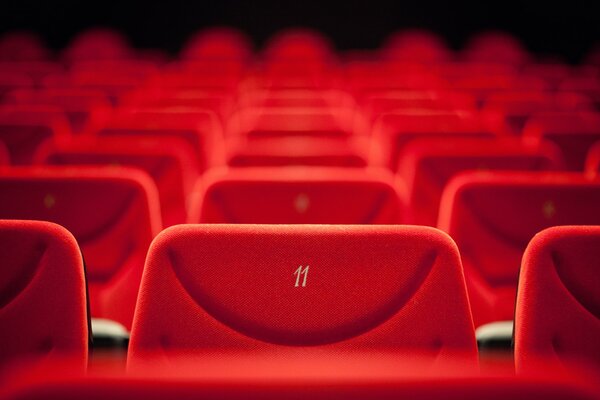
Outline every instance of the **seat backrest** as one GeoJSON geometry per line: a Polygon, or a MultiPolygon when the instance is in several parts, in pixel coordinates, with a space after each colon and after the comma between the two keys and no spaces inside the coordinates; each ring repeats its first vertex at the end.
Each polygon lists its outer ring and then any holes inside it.
{"type": "Polygon", "coordinates": [[[358,138],[354,139],[338,138],[272,137],[261,139],[249,139],[245,137],[233,137],[228,139],[227,144],[228,154],[227,159],[228,165],[233,167],[286,166],[300,165],[309,166],[350,167],[367,167],[365,148],[368,148],[367,141],[358,138]]]}
{"type": "Polygon", "coordinates": [[[314,223],[331,224],[385,224],[402,223],[404,208],[392,175],[384,171],[341,168],[297,167],[279,168],[257,167],[222,170],[217,170],[207,173],[199,184],[194,197],[190,204],[189,215],[190,222],[213,223],[277,223],[300,224],[314,223]]]}
{"type": "Polygon", "coordinates": [[[4,144],[0,141],[0,165],[9,165],[10,163],[10,156],[8,150],[4,144]]]}
{"type": "Polygon", "coordinates": [[[600,140],[600,113],[594,112],[568,112],[542,113],[536,114],[529,119],[523,130],[523,136],[528,140],[545,140],[553,142],[560,148],[563,153],[567,169],[575,171],[583,171],[586,156],[591,146],[596,142],[600,140]]]}
{"type": "Polygon", "coordinates": [[[160,138],[177,137],[185,141],[194,153],[198,171],[202,171],[211,166],[224,164],[221,145],[222,133],[220,123],[216,114],[208,110],[186,109],[172,109],[159,107],[155,109],[144,109],[125,111],[97,132],[98,136],[104,137],[118,135],[144,139],[148,137],[160,138]]]}
{"type": "Polygon", "coordinates": [[[163,364],[159,362],[128,368],[128,373],[121,376],[107,371],[72,371],[72,367],[60,365],[22,374],[0,389],[0,396],[7,400],[63,400],[80,399],[103,400],[108,396],[115,400],[176,398],[180,400],[204,398],[211,399],[216,398],[232,400],[253,399],[309,398],[316,400],[345,400],[408,398],[418,400],[481,400],[528,399],[565,400],[597,400],[600,390],[598,386],[582,377],[545,367],[540,369],[536,375],[480,373],[468,365],[470,360],[457,357],[444,360],[432,366],[431,362],[414,354],[398,352],[352,352],[330,351],[319,348],[312,352],[300,349],[295,353],[232,351],[209,352],[192,358],[183,356],[174,362],[163,364]]]}
{"type": "Polygon", "coordinates": [[[41,146],[54,143],[63,143],[69,140],[71,135],[69,124],[64,112],[58,108],[32,105],[11,106],[7,105],[0,108],[0,140],[9,151],[11,163],[15,165],[23,165],[30,164],[34,153],[41,146]]]}
{"type": "Polygon", "coordinates": [[[49,222],[12,220],[0,220],[0,263],[2,270],[0,277],[0,369],[7,368],[11,362],[29,359],[45,359],[50,356],[63,357],[72,357],[81,368],[87,364],[88,339],[88,324],[85,277],[82,256],[76,241],[72,234],[62,227],[49,222]]]}
{"type": "Polygon", "coordinates": [[[559,225],[589,225],[600,224],[600,213],[597,208],[600,203],[600,179],[588,180],[583,174],[551,172],[467,172],[456,177],[448,184],[442,196],[438,227],[452,236],[460,249],[476,327],[494,321],[513,319],[517,284],[522,254],[530,240],[537,232],[549,227],[559,225]]]}
{"type": "Polygon", "coordinates": [[[160,201],[163,222],[165,226],[186,222],[187,217],[186,210],[186,198],[191,191],[197,175],[195,163],[195,156],[184,141],[177,137],[171,138],[137,137],[112,135],[105,137],[100,137],[93,140],[72,142],[67,145],[48,147],[37,153],[34,161],[40,164],[62,166],[86,165],[91,166],[109,166],[119,170],[122,166],[139,168],[147,173],[153,180],[158,190],[160,201]]]}
{"type": "Polygon", "coordinates": [[[141,171],[123,167],[118,170],[98,167],[45,168],[14,168],[0,171],[0,218],[44,220],[57,223],[68,229],[77,239],[86,262],[92,317],[110,318],[130,328],[145,256],[151,240],[161,229],[160,209],[156,189],[150,178],[141,171]]]}
{"type": "Polygon", "coordinates": [[[497,127],[491,127],[497,123],[492,123],[486,118],[473,111],[418,110],[412,109],[383,114],[374,124],[373,133],[375,144],[379,146],[381,154],[375,157],[380,159],[381,164],[393,170],[397,167],[400,153],[406,145],[416,138],[431,138],[443,141],[448,138],[465,138],[496,139],[501,129],[499,119],[497,127]]]}
{"type": "Polygon", "coordinates": [[[158,351],[204,351],[219,349],[281,349],[285,347],[328,346],[338,349],[408,349],[433,352],[437,356],[455,351],[476,356],[473,330],[458,251],[450,238],[434,228],[405,226],[287,225],[181,225],[164,230],[154,241],[148,255],[129,348],[129,360],[154,354],[158,351]]]}
{"type": "Polygon", "coordinates": [[[563,164],[560,152],[552,146],[524,145],[521,141],[513,139],[498,140],[454,138],[443,139],[415,139],[405,147],[399,158],[398,174],[405,180],[408,192],[407,217],[408,223],[436,226],[441,196],[444,188],[450,179],[457,174],[469,170],[485,171],[498,170],[518,170],[529,171],[558,170],[562,168],[563,164]]]}
{"type": "Polygon", "coordinates": [[[591,147],[586,158],[586,163],[585,170],[587,174],[591,176],[595,176],[600,174],[600,140],[591,147]]]}
{"type": "Polygon", "coordinates": [[[576,361],[589,363],[600,369],[600,275],[598,271],[600,256],[600,226],[562,226],[547,229],[537,234],[530,242],[524,254],[518,290],[515,325],[515,357],[516,365],[519,370],[530,370],[535,368],[540,360],[570,362],[576,361]]]}

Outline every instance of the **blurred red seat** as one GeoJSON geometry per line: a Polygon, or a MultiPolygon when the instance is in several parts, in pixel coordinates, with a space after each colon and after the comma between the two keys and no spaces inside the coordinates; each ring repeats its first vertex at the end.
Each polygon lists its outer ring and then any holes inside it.
{"type": "Polygon", "coordinates": [[[298,107],[283,108],[279,107],[261,107],[242,110],[231,117],[227,128],[228,135],[242,135],[253,138],[296,136],[305,137],[347,137],[352,135],[352,120],[350,116],[353,110],[349,109],[298,107]]]}
{"type": "Polygon", "coordinates": [[[441,62],[446,61],[452,58],[452,53],[444,42],[442,38],[430,31],[424,30],[402,30],[391,34],[381,46],[381,51],[384,58],[389,59],[426,63],[441,62]]]}
{"type": "Polygon", "coordinates": [[[515,65],[520,65],[529,61],[531,57],[520,41],[515,37],[508,33],[499,31],[488,31],[479,33],[473,36],[467,44],[462,55],[469,61],[484,62],[503,63],[515,65]]]}
{"type": "Polygon", "coordinates": [[[122,136],[128,136],[132,138],[137,138],[142,141],[151,138],[158,140],[162,138],[179,138],[186,143],[193,155],[196,166],[196,173],[201,172],[210,167],[224,165],[223,133],[221,124],[216,115],[211,111],[197,109],[156,107],[158,108],[145,108],[126,110],[117,115],[106,125],[94,134],[99,137],[122,136]]]}
{"type": "Polygon", "coordinates": [[[0,61],[39,61],[47,59],[49,56],[49,52],[39,37],[32,32],[24,31],[15,31],[11,32],[5,33],[0,37],[0,61]]]}
{"type": "Polygon", "coordinates": [[[600,175],[600,141],[591,146],[586,159],[586,165],[585,169],[586,173],[592,176],[600,175]]]}
{"type": "Polygon", "coordinates": [[[438,227],[453,237],[461,252],[474,320],[476,328],[490,322],[512,320],[514,315],[516,291],[522,254],[531,238],[538,232],[548,227],[559,225],[589,225],[600,224],[598,209],[600,202],[600,179],[587,179],[583,174],[551,172],[468,172],[457,176],[448,184],[442,196],[438,227]]]}
{"type": "Polygon", "coordinates": [[[419,138],[435,138],[442,141],[448,138],[483,138],[494,139],[503,134],[505,129],[500,116],[494,119],[483,116],[475,111],[453,111],[418,109],[408,109],[384,114],[377,120],[373,128],[373,135],[374,145],[372,157],[374,161],[395,171],[399,161],[399,155],[405,146],[413,140],[419,138]]]}
{"type": "Polygon", "coordinates": [[[600,301],[598,265],[600,258],[600,226],[561,226],[547,229],[537,234],[530,242],[524,255],[519,282],[515,323],[515,357],[517,369],[521,371],[535,371],[541,363],[559,363],[559,368],[571,362],[586,362],[600,371],[600,301]]]}
{"type": "Polygon", "coordinates": [[[0,218],[43,220],[55,222],[63,226],[73,233],[81,248],[86,264],[89,296],[92,317],[113,319],[130,329],[145,256],[151,240],[161,229],[159,204],[155,186],[147,175],[137,170],[83,167],[71,168],[46,168],[20,168],[4,169],[0,171],[0,218]]]}
{"type": "Polygon", "coordinates": [[[534,142],[549,141],[559,147],[563,154],[566,164],[567,169],[575,171],[583,171],[587,152],[594,143],[600,140],[600,112],[568,112],[542,113],[536,114],[528,121],[523,130],[523,135],[524,139],[534,142]]]}
{"type": "Polygon", "coordinates": [[[436,226],[441,196],[445,186],[453,176],[468,170],[486,171],[501,170],[533,171],[560,170],[564,163],[560,154],[553,146],[528,146],[515,139],[508,138],[495,140],[459,138],[448,138],[443,140],[435,139],[416,139],[406,145],[399,157],[398,175],[403,178],[407,188],[408,209],[407,218],[408,223],[436,226]]]}
{"type": "Polygon", "coordinates": [[[583,110],[593,110],[593,105],[590,99],[581,94],[564,92],[559,92],[555,93],[543,91],[504,91],[490,94],[484,102],[483,109],[499,112],[504,115],[516,134],[520,134],[523,127],[529,118],[536,113],[543,112],[578,111],[583,110]]]}
{"type": "MultiPolygon", "coordinates": [[[[62,227],[52,223],[37,221],[0,220],[0,257],[2,261],[2,273],[0,277],[0,323],[3,327],[0,331],[0,371],[5,372],[13,369],[11,363],[32,360],[36,362],[69,357],[74,359],[79,370],[86,366],[88,353],[88,322],[84,266],[80,251],[76,241],[72,234],[62,227]]],[[[11,195],[3,190],[3,197],[11,195]]]]}
{"type": "Polygon", "coordinates": [[[129,59],[134,58],[133,52],[125,36],[113,29],[107,28],[93,28],[82,32],[75,36],[65,49],[62,55],[66,62],[71,62],[101,60],[112,60],[129,59]]]}
{"type": "Polygon", "coordinates": [[[164,137],[158,138],[148,137],[136,138],[115,135],[85,141],[81,140],[75,141],[65,145],[46,148],[36,154],[34,163],[59,166],[69,166],[86,165],[109,166],[117,172],[121,166],[138,168],[146,172],[153,179],[158,191],[164,226],[186,222],[187,217],[186,208],[187,197],[190,192],[197,177],[195,156],[190,150],[186,143],[176,137],[164,137]]]}
{"type": "Polygon", "coordinates": [[[106,122],[111,114],[112,108],[111,104],[108,98],[102,91],[74,88],[68,88],[64,89],[59,88],[55,89],[36,90],[28,89],[15,90],[5,95],[5,103],[28,105],[37,105],[57,107],[64,111],[70,122],[71,130],[75,133],[97,129],[102,124],[106,122]]]}
{"type": "Polygon", "coordinates": [[[63,111],[55,107],[32,105],[7,105],[0,108],[0,141],[5,145],[9,152],[11,163],[17,165],[30,164],[35,151],[39,148],[48,145],[64,143],[70,140],[71,134],[69,123],[63,111]]]}
{"type": "Polygon", "coordinates": [[[248,139],[247,137],[228,138],[227,144],[228,152],[227,162],[230,167],[289,166],[317,166],[340,167],[367,167],[367,154],[365,150],[368,146],[368,141],[358,139],[310,137],[273,137],[248,139]]]}
{"type": "Polygon", "coordinates": [[[181,58],[187,60],[225,60],[236,61],[242,63],[249,61],[252,56],[252,45],[249,38],[242,32],[236,29],[225,27],[214,27],[199,31],[191,36],[185,44],[180,54],[181,58]]]}

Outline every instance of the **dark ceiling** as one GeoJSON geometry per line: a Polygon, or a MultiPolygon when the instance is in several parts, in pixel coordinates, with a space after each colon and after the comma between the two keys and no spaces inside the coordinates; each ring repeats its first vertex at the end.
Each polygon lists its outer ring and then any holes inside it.
{"type": "Polygon", "coordinates": [[[442,35],[452,47],[458,48],[475,32],[488,29],[503,29],[520,37],[531,50],[540,53],[559,54],[571,61],[577,61],[600,37],[600,2],[563,2],[547,1],[545,5],[529,1],[482,1],[470,3],[452,1],[436,2],[429,0],[395,1],[370,0],[335,2],[304,0],[287,1],[283,0],[221,0],[207,1],[181,0],[136,2],[132,1],[70,1],[4,0],[0,6],[0,31],[4,32],[16,29],[28,29],[39,33],[51,48],[62,48],[75,33],[91,26],[109,26],[123,31],[136,46],[162,48],[175,53],[188,36],[199,28],[211,25],[232,25],[248,33],[258,47],[278,29],[290,26],[306,26],[316,28],[330,37],[339,49],[377,47],[390,32],[405,27],[416,27],[430,29],[442,35]]]}

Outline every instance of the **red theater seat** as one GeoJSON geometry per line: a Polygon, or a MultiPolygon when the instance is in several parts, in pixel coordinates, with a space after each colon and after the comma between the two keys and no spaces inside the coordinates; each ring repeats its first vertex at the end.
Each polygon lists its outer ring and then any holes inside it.
{"type": "Polygon", "coordinates": [[[374,148],[372,156],[374,161],[394,170],[398,167],[399,155],[403,148],[411,141],[417,138],[435,138],[441,140],[449,138],[482,138],[495,139],[503,133],[504,126],[499,118],[494,120],[485,118],[474,111],[454,111],[415,109],[410,109],[384,114],[376,122],[373,129],[374,148]]]}
{"type": "Polygon", "coordinates": [[[352,107],[354,104],[352,98],[345,92],[338,90],[293,89],[258,89],[256,90],[250,90],[240,93],[237,100],[240,108],[250,107],[285,108],[325,108],[330,107],[334,108],[347,107],[352,107]]]}
{"type": "Polygon", "coordinates": [[[227,142],[228,154],[228,165],[234,167],[281,166],[290,166],[294,165],[340,167],[367,167],[367,155],[365,150],[369,143],[364,140],[349,140],[342,138],[322,138],[288,137],[275,138],[270,137],[265,139],[231,138],[227,142]]]}
{"type": "Polygon", "coordinates": [[[37,61],[44,60],[49,56],[49,52],[38,36],[31,32],[23,31],[16,31],[12,32],[6,33],[0,37],[0,61],[37,61]]]}
{"type": "Polygon", "coordinates": [[[296,61],[309,62],[314,61],[323,62],[330,61],[334,55],[332,45],[327,37],[317,31],[301,28],[280,31],[275,35],[270,38],[269,42],[265,45],[264,56],[267,60],[274,61],[296,61]]]}
{"type": "Polygon", "coordinates": [[[243,135],[253,138],[296,136],[309,137],[347,137],[352,135],[352,120],[349,116],[353,110],[344,108],[340,109],[318,107],[314,108],[310,107],[260,107],[241,110],[230,118],[227,130],[228,135],[243,135]]]}
{"type": "Polygon", "coordinates": [[[600,224],[600,214],[597,207],[600,202],[600,179],[586,179],[583,174],[550,172],[468,172],[455,177],[447,186],[442,196],[438,227],[453,237],[461,252],[474,320],[476,327],[493,321],[513,320],[517,283],[522,254],[531,238],[538,232],[548,227],[559,225],[589,225],[600,224]]]}
{"type": "MultiPolygon", "coordinates": [[[[75,239],[67,230],[53,223],[36,221],[0,220],[0,256],[2,267],[0,279],[0,370],[4,372],[11,368],[11,362],[22,362],[29,359],[37,361],[47,361],[52,358],[72,357],[80,368],[86,365],[88,348],[88,321],[86,299],[86,287],[83,262],[79,248],[75,239]]],[[[2,189],[3,197],[9,195],[2,189]]]]}
{"type": "Polygon", "coordinates": [[[186,43],[180,55],[182,59],[191,60],[228,60],[243,63],[250,60],[252,56],[252,45],[248,37],[242,32],[232,28],[224,27],[215,27],[202,30],[191,36],[186,43]]]}
{"type": "Polygon", "coordinates": [[[0,218],[44,220],[55,222],[67,228],[76,238],[82,250],[87,269],[87,279],[92,317],[112,319],[130,328],[146,251],[152,239],[161,229],[160,210],[155,186],[147,175],[137,170],[101,168],[47,168],[13,168],[0,171],[0,218]]]}
{"type": "Polygon", "coordinates": [[[0,99],[3,103],[5,95],[15,89],[26,88],[32,88],[35,84],[32,78],[27,74],[21,71],[0,71],[0,99]]]}
{"type": "Polygon", "coordinates": [[[434,228],[397,226],[251,225],[181,225],[164,230],[152,244],[147,260],[129,348],[128,363],[141,361],[147,356],[176,351],[187,353],[215,351],[267,350],[292,352],[303,348],[341,350],[406,350],[429,352],[435,360],[461,353],[473,361],[477,353],[458,251],[450,238],[434,228]]]}
{"type": "Polygon", "coordinates": [[[360,101],[363,110],[374,120],[380,115],[404,109],[411,109],[415,108],[437,110],[471,110],[476,109],[477,105],[475,96],[465,92],[434,91],[398,90],[377,90],[365,93],[360,101]]]}
{"type": "Polygon", "coordinates": [[[543,91],[505,91],[490,94],[484,102],[484,109],[500,112],[504,115],[516,134],[520,134],[522,129],[528,118],[536,113],[545,112],[593,110],[593,105],[590,99],[583,95],[575,93],[562,92],[554,93],[543,91]]]}
{"type": "Polygon", "coordinates": [[[10,156],[8,150],[4,144],[0,141],[0,166],[10,164],[10,156]]]}
{"type": "Polygon", "coordinates": [[[118,171],[121,166],[138,168],[146,172],[154,181],[158,190],[164,226],[187,222],[186,201],[189,194],[197,177],[194,154],[190,150],[186,143],[177,137],[163,138],[133,138],[129,136],[109,136],[86,141],[82,140],[75,141],[67,145],[50,147],[44,149],[36,155],[35,162],[39,164],[62,166],[88,165],[109,166],[118,171]]]}
{"type": "Polygon", "coordinates": [[[195,197],[190,203],[189,216],[191,222],[212,223],[265,223],[324,224],[394,224],[403,222],[404,207],[392,176],[385,171],[341,168],[298,167],[278,168],[257,168],[215,170],[206,174],[203,180],[199,182],[195,197]]]}
{"type": "Polygon", "coordinates": [[[457,358],[442,360],[434,366],[417,356],[390,352],[355,352],[329,351],[319,348],[314,351],[299,348],[296,354],[269,352],[228,351],[210,352],[191,361],[184,356],[167,365],[153,364],[129,370],[125,377],[105,372],[93,372],[86,374],[62,366],[30,372],[16,377],[0,393],[1,398],[9,400],[43,399],[47,400],[94,399],[103,400],[108,397],[115,400],[176,398],[181,399],[263,399],[267,400],[308,398],[315,399],[414,399],[418,400],[451,399],[455,400],[556,399],[590,400],[598,398],[598,386],[582,377],[542,367],[538,374],[516,375],[478,373],[468,366],[468,358],[457,358]]]}
{"type": "Polygon", "coordinates": [[[64,59],[68,62],[88,61],[99,60],[116,60],[132,58],[133,53],[126,38],[117,31],[107,28],[94,28],[80,33],[75,37],[65,50],[63,54],[64,59]]]}
{"type": "Polygon", "coordinates": [[[586,160],[586,173],[592,176],[600,175],[600,140],[591,147],[588,153],[586,160]]]}
{"type": "Polygon", "coordinates": [[[596,108],[600,103],[600,80],[597,69],[592,67],[588,70],[584,65],[583,67],[577,68],[573,70],[570,76],[561,81],[559,88],[561,90],[577,92],[584,94],[591,98],[595,102],[596,108]]]}
{"type": "Polygon", "coordinates": [[[68,121],[63,111],[54,107],[29,105],[21,106],[6,106],[0,107],[0,140],[8,149],[12,163],[17,165],[30,164],[33,156],[39,147],[56,143],[65,143],[70,139],[71,133],[68,121]]]}
{"type": "Polygon", "coordinates": [[[136,110],[124,111],[96,133],[98,137],[121,136],[128,136],[142,140],[149,137],[159,140],[163,138],[179,138],[186,143],[195,156],[197,172],[200,172],[212,166],[224,164],[224,150],[222,146],[222,128],[218,118],[213,112],[206,110],[179,108],[143,108],[136,110]]]}
{"type": "Polygon", "coordinates": [[[37,90],[27,89],[15,90],[9,93],[5,97],[5,103],[51,106],[59,108],[64,111],[69,120],[71,128],[74,133],[80,133],[87,130],[93,130],[102,124],[106,122],[112,111],[112,107],[108,98],[103,92],[94,90],[71,88],[66,89],[55,89],[37,90]]]}
{"type": "Polygon", "coordinates": [[[385,42],[381,47],[381,52],[386,59],[425,63],[440,62],[446,61],[452,58],[452,54],[444,42],[441,38],[428,30],[405,30],[394,33],[387,38],[385,42]]]}
{"type": "Polygon", "coordinates": [[[561,226],[547,229],[537,234],[530,242],[524,255],[519,283],[515,323],[515,351],[516,365],[519,370],[535,370],[540,362],[565,364],[572,361],[587,362],[600,371],[600,293],[600,275],[598,271],[600,256],[600,226],[561,226]]]}
{"type": "Polygon", "coordinates": [[[555,113],[542,113],[534,115],[528,122],[524,128],[523,132],[523,136],[526,140],[537,141],[541,141],[545,140],[553,142],[560,148],[564,155],[567,169],[577,171],[583,171],[586,156],[589,149],[595,142],[600,140],[600,114],[595,112],[557,112],[555,113]]]}
{"type": "Polygon", "coordinates": [[[222,123],[232,114],[236,105],[233,95],[227,90],[222,89],[200,88],[176,89],[178,88],[163,88],[159,90],[155,88],[145,88],[129,93],[122,98],[123,107],[137,108],[141,109],[146,108],[163,108],[172,109],[176,108],[209,110],[216,113],[222,123]]]}
{"type": "Polygon", "coordinates": [[[403,178],[408,190],[408,208],[407,223],[436,226],[441,196],[445,186],[453,176],[468,170],[486,171],[497,170],[518,170],[527,171],[560,170],[563,165],[562,155],[552,146],[527,146],[517,140],[508,138],[495,140],[454,138],[442,139],[416,139],[406,145],[399,157],[398,173],[403,178]]]}
{"type": "Polygon", "coordinates": [[[141,86],[151,83],[153,79],[157,79],[158,71],[155,65],[151,62],[133,61],[107,61],[82,62],[75,64],[68,73],[52,74],[45,76],[41,84],[48,89],[87,89],[101,91],[115,104],[119,104],[123,96],[129,92],[141,86]]]}
{"type": "Polygon", "coordinates": [[[470,61],[482,62],[503,63],[515,65],[523,64],[530,60],[530,56],[519,40],[515,37],[507,33],[499,31],[489,31],[480,33],[471,38],[464,51],[464,57],[470,61]]]}

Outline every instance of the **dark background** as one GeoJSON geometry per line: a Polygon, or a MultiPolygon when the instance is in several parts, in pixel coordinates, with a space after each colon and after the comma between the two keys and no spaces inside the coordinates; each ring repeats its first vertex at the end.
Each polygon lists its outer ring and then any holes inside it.
{"type": "Polygon", "coordinates": [[[290,26],[305,26],[318,29],[330,37],[338,49],[375,48],[393,31],[405,27],[414,27],[430,29],[443,36],[451,47],[460,48],[473,33],[488,29],[502,29],[517,35],[532,52],[548,54],[557,54],[572,62],[578,61],[595,42],[600,41],[600,1],[575,2],[567,1],[541,3],[528,1],[480,1],[476,3],[468,3],[452,1],[436,2],[430,0],[394,1],[372,0],[333,2],[306,0],[289,1],[259,0],[186,1],[182,0],[160,1],[102,1],[94,0],[68,1],[0,0],[0,32],[21,29],[31,30],[40,34],[51,48],[63,48],[76,32],[92,26],[107,26],[116,28],[125,33],[135,46],[161,48],[173,53],[179,50],[187,37],[199,28],[212,25],[229,25],[237,27],[249,34],[258,48],[277,30],[290,26]]]}

